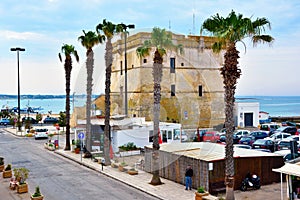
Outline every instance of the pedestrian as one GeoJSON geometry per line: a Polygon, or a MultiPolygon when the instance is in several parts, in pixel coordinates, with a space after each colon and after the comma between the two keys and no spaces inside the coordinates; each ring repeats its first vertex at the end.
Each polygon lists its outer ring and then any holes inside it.
{"type": "Polygon", "coordinates": [[[186,169],[185,176],[185,182],[186,186],[185,190],[186,190],[190,189],[191,191],[192,183],[193,170],[191,166],[192,165],[188,165],[186,169]]]}

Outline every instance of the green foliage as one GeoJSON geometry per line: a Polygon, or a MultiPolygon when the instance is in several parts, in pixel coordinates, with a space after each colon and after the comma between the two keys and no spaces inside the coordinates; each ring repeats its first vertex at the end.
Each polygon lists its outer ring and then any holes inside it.
{"type": "Polygon", "coordinates": [[[65,127],[66,125],[66,113],[61,111],[59,114],[59,116],[60,114],[58,123],[60,127],[65,127]]]}
{"type": "Polygon", "coordinates": [[[5,169],[5,171],[8,171],[12,169],[12,168],[11,164],[8,164],[5,169]]]}
{"type": "Polygon", "coordinates": [[[15,168],[13,169],[14,175],[17,180],[19,179],[20,184],[26,183],[25,182],[27,179],[29,175],[29,171],[28,169],[23,167],[24,168],[15,168]]]}
{"type": "Polygon", "coordinates": [[[205,190],[203,186],[200,186],[197,190],[198,193],[205,193],[205,190]]]}
{"type": "Polygon", "coordinates": [[[0,165],[4,165],[4,158],[2,157],[0,157],[0,165]]]}
{"type": "Polygon", "coordinates": [[[41,121],[43,117],[42,114],[38,113],[36,115],[36,121],[39,122],[41,121]]]}
{"type": "Polygon", "coordinates": [[[138,149],[136,145],[132,142],[128,142],[128,143],[123,145],[119,147],[119,149],[124,151],[137,150],[138,149]]]}
{"type": "Polygon", "coordinates": [[[40,191],[39,186],[36,186],[35,191],[35,193],[31,196],[33,197],[37,197],[42,196],[41,192],[40,191]]]}

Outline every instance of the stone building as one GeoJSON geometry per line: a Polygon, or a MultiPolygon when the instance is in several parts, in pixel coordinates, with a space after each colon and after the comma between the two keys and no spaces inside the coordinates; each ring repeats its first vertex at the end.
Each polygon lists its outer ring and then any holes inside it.
{"type": "MultiPolygon", "coordinates": [[[[219,70],[223,62],[223,54],[214,54],[210,48],[213,41],[213,37],[195,36],[185,36],[172,33],[172,38],[174,45],[182,44],[184,51],[182,55],[176,52],[168,51],[163,60],[163,75],[161,85],[161,107],[160,120],[167,122],[177,122],[182,124],[184,128],[202,128],[222,126],[225,118],[224,109],[224,92],[222,80],[219,70]]],[[[150,39],[152,33],[146,32],[140,32],[136,34],[127,36],[126,48],[127,56],[127,83],[128,115],[131,117],[144,117],[148,120],[152,120],[153,90],[153,80],[152,71],[154,48],[148,57],[139,58],[136,53],[136,49],[143,44],[144,41],[150,39]]],[[[113,59],[111,83],[111,115],[125,114],[124,98],[125,90],[124,42],[124,37],[113,43],[113,59]]]]}

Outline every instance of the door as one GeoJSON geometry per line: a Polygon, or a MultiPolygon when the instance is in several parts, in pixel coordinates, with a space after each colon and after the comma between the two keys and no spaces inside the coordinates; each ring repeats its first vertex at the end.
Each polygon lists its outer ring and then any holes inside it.
{"type": "Polygon", "coordinates": [[[244,121],[245,127],[249,126],[253,126],[253,113],[244,113],[244,121]]]}

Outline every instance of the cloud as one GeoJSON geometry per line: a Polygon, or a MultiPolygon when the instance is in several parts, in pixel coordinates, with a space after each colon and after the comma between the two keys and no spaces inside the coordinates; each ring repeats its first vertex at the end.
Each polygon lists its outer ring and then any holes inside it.
{"type": "Polygon", "coordinates": [[[42,34],[31,32],[18,32],[6,30],[2,31],[0,31],[0,36],[4,38],[4,39],[15,40],[40,40],[44,38],[45,38],[42,34]]]}

